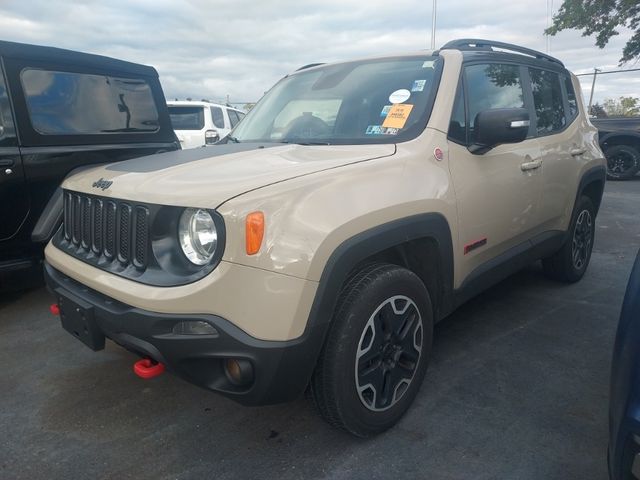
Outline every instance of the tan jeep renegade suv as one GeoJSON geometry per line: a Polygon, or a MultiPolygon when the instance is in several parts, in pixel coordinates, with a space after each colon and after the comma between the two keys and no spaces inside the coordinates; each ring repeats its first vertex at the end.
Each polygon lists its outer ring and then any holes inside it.
{"type": "Polygon", "coordinates": [[[73,176],[64,182],[64,224],[47,249],[46,275],[65,328],[96,351],[104,347],[106,337],[145,358],[142,369],[166,368],[179,376],[245,404],[265,404],[292,400],[308,388],[322,415],[333,424],[361,437],[378,433],[396,423],[418,394],[430,356],[433,326],[470,297],[539,258],[547,274],[561,281],[576,282],[585,273],[592,251],[595,220],[605,183],[605,162],[598,146],[596,130],[587,120],[577,79],[555,58],[506,43],[461,39],[434,51],[305,67],[277,82],[221,146],[167,153],[96,168],[73,176]]]}

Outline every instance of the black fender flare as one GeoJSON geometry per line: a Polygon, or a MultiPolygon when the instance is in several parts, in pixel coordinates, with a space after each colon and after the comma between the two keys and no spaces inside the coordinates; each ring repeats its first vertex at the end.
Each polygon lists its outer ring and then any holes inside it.
{"type": "Polygon", "coordinates": [[[574,210],[571,215],[575,215],[575,208],[579,199],[589,185],[596,183],[600,183],[602,187],[599,192],[598,196],[595,200],[596,215],[598,213],[604,191],[604,187],[606,180],[606,168],[603,164],[589,169],[585,172],[580,180],[574,203],[574,210]]]}
{"type": "Polygon", "coordinates": [[[326,263],[321,276],[317,292],[309,315],[308,326],[329,324],[342,286],[350,273],[356,266],[377,253],[413,240],[429,238],[435,241],[440,255],[442,270],[442,280],[445,285],[445,298],[451,295],[453,284],[453,244],[449,224],[443,215],[436,213],[425,213],[402,218],[377,226],[356,235],[346,240],[335,249],[326,263]]]}
{"type": "Polygon", "coordinates": [[[605,145],[611,138],[620,137],[631,137],[635,139],[640,144],[640,133],[632,130],[619,130],[617,131],[609,132],[599,138],[599,143],[603,151],[605,145]]]}
{"type": "Polygon", "coordinates": [[[441,258],[441,273],[444,289],[440,311],[450,312],[452,303],[453,277],[453,245],[450,227],[444,216],[436,213],[425,213],[402,218],[366,230],[344,241],[333,251],[324,267],[310,312],[304,334],[299,340],[304,341],[308,339],[307,360],[310,366],[306,380],[310,378],[325,340],[342,287],[349,274],[356,266],[377,253],[413,240],[427,238],[436,242],[441,258]]]}

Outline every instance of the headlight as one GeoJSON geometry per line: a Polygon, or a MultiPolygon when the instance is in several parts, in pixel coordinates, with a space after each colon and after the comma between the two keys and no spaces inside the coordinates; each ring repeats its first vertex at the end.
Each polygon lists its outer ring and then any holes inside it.
{"type": "Polygon", "coordinates": [[[212,217],[206,210],[191,208],[186,208],[182,214],[179,221],[178,237],[183,252],[188,259],[195,265],[205,265],[212,259],[218,242],[218,233],[212,217]]]}

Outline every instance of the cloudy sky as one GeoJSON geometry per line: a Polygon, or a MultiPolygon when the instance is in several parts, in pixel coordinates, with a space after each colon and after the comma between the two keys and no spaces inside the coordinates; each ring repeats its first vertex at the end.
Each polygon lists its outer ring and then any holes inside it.
{"type": "MultiPolygon", "coordinates": [[[[230,1],[108,0],[0,0],[0,30],[2,39],[61,47],[101,54],[155,66],[159,73],[167,98],[208,98],[219,102],[229,96],[231,102],[254,102],[279,78],[305,64],[349,59],[356,57],[428,48],[431,34],[431,0],[236,0],[230,1]]],[[[438,7],[436,44],[441,45],[450,39],[466,37],[495,39],[546,51],[546,39],[542,33],[547,23],[547,0],[514,0],[440,0],[438,7]]],[[[608,70],[617,69],[623,45],[630,34],[623,30],[603,51],[594,46],[593,38],[582,38],[579,32],[563,32],[550,40],[550,53],[560,58],[575,73],[587,72],[596,67],[608,70]]],[[[640,94],[640,72],[601,76],[596,86],[595,99],[640,94]]],[[[588,100],[591,77],[582,77],[584,93],[588,100]]],[[[553,0],[556,10],[562,0],[553,0]]]]}

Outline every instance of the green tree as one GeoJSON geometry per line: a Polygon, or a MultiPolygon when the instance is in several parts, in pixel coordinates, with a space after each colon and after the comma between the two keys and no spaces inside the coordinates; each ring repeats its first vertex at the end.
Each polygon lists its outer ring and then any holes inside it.
{"type": "Polygon", "coordinates": [[[545,30],[545,33],[552,36],[565,29],[575,29],[582,30],[583,36],[596,35],[596,45],[603,49],[612,37],[619,34],[618,28],[626,27],[632,30],[632,36],[627,42],[622,53],[621,64],[640,58],[640,2],[636,0],[565,0],[554,17],[552,26],[545,30]]]}
{"type": "Polygon", "coordinates": [[[608,116],[606,111],[603,106],[598,103],[594,103],[596,104],[592,105],[590,115],[594,116],[597,118],[605,118],[608,116]]]}
{"type": "Polygon", "coordinates": [[[617,99],[607,99],[603,101],[603,106],[608,116],[636,116],[640,115],[640,98],[634,97],[626,97],[622,96],[617,99]]]}

